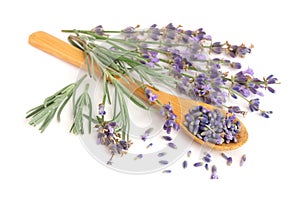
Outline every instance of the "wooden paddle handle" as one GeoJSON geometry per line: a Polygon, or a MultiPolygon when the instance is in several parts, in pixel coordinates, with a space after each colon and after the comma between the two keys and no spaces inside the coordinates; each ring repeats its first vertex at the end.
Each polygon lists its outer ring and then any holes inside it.
{"type": "Polygon", "coordinates": [[[41,50],[62,60],[78,67],[85,67],[84,65],[85,57],[84,52],[79,49],[43,31],[37,31],[39,32],[32,33],[29,37],[29,44],[41,50]]]}

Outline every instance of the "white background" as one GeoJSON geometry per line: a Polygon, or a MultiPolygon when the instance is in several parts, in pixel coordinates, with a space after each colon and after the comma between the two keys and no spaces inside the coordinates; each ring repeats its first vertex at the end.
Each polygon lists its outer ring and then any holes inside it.
{"type": "MultiPolygon", "coordinates": [[[[291,199],[298,195],[299,175],[299,138],[298,105],[299,55],[299,11],[294,0],[277,1],[212,1],[146,1],[94,1],[90,0],[78,1],[37,1],[31,0],[23,1],[13,0],[1,2],[0,11],[1,29],[0,33],[1,69],[1,91],[0,186],[0,199],[130,199],[175,199],[209,198],[213,199],[228,198],[234,199],[275,197],[291,199]],[[75,80],[78,74],[78,70],[65,63],[31,47],[28,43],[28,36],[35,31],[42,30],[50,33],[66,41],[67,34],[61,33],[60,29],[90,29],[97,25],[101,24],[108,29],[118,29],[139,24],[145,28],[155,23],[163,26],[170,22],[183,25],[187,30],[202,27],[217,40],[223,41],[228,40],[234,43],[255,44],[254,52],[243,61],[244,65],[253,67],[257,76],[266,76],[272,73],[283,83],[276,87],[277,94],[269,95],[262,99],[262,106],[275,112],[270,119],[264,119],[252,114],[243,119],[249,132],[249,140],[245,146],[233,152],[229,152],[235,159],[232,167],[227,167],[224,160],[217,156],[218,170],[220,179],[214,182],[209,179],[210,172],[190,167],[186,171],[182,169],[180,160],[172,166],[173,174],[154,173],[145,175],[130,175],[116,172],[101,165],[88,154],[77,137],[68,133],[71,122],[69,114],[65,112],[62,116],[66,123],[53,123],[44,134],[40,134],[37,129],[29,126],[24,118],[27,110],[39,104],[45,97],[75,80]],[[238,165],[238,159],[243,153],[247,154],[247,162],[241,169],[238,165]]],[[[189,164],[198,159],[200,155],[193,155],[189,164]]],[[[197,149],[198,145],[191,147],[197,149]]]]}

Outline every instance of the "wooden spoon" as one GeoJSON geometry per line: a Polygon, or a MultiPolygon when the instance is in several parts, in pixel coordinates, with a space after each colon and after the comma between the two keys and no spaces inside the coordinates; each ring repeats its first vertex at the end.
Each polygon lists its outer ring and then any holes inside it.
{"type": "MultiPolygon", "coordinates": [[[[237,148],[241,146],[246,142],[248,138],[248,134],[246,129],[243,123],[238,119],[241,124],[241,129],[237,137],[237,142],[233,143],[217,145],[209,142],[205,142],[202,140],[196,137],[184,126],[185,116],[189,111],[190,108],[200,105],[210,110],[216,109],[220,109],[214,106],[205,103],[183,98],[160,91],[154,90],[149,86],[153,93],[158,95],[159,101],[163,104],[171,103],[173,107],[173,111],[177,116],[177,121],[180,125],[181,129],[189,136],[193,138],[196,142],[200,144],[205,145],[216,150],[232,150],[237,148]]],[[[78,67],[82,67],[86,70],[85,61],[85,56],[83,52],[79,49],[49,34],[45,32],[40,31],[34,33],[30,35],[29,39],[29,43],[33,46],[45,52],[63,60],[69,63],[78,67]]],[[[122,84],[129,89],[132,93],[140,98],[146,102],[149,102],[145,94],[143,89],[133,82],[127,83],[121,79],[119,79],[122,84]]],[[[101,76],[99,69],[95,68],[96,73],[101,76]]],[[[224,110],[220,111],[225,114],[224,110]]]]}

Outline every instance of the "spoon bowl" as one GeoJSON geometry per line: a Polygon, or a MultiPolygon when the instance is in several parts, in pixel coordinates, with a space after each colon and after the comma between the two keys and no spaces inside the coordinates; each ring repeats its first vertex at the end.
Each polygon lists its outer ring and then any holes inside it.
{"type": "MultiPolygon", "coordinates": [[[[224,116],[226,112],[217,107],[201,102],[185,98],[180,97],[167,93],[163,91],[154,89],[150,86],[147,86],[148,89],[152,90],[153,93],[158,95],[158,99],[162,104],[166,104],[171,103],[173,108],[173,112],[177,115],[177,122],[180,126],[184,133],[193,138],[195,142],[209,147],[213,149],[222,151],[227,150],[231,150],[236,149],[245,144],[248,138],[248,134],[246,128],[242,122],[238,119],[235,119],[240,122],[241,127],[239,132],[237,135],[237,142],[226,143],[218,144],[210,143],[198,138],[187,129],[184,124],[185,119],[185,115],[189,113],[190,108],[197,106],[202,106],[208,110],[212,110],[216,109],[220,110],[224,116]]],[[[63,60],[77,67],[82,67],[86,68],[85,64],[85,56],[83,52],[79,49],[49,34],[45,32],[40,31],[34,33],[30,35],[29,39],[29,43],[33,46],[47,53],[63,60]]],[[[122,79],[118,80],[135,95],[146,102],[149,102],[145,94],[143,89],[136,83],[129,80],[126,81],[122,79]]],[[[95,73],[101,76],[100,71],[95,67],[95,73]]],[[[158,108],[160,107],[155,103],[150,103],[153,105],[158,108]]]]}

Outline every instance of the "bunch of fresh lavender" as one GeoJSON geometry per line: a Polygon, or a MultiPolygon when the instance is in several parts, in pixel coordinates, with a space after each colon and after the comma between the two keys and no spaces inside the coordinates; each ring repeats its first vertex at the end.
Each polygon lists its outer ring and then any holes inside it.
{"type": "Polygon", "coordinates": [[[58,120],[65,103],[73,96],[74,123],[71,130],[75,133],[84,133],[82,120],[88,119],[90,129],[92,122],[96,123],[99,143],[106,145],[111,149],[113,156],[116,152],[121,154],[129,148],[129,112],[125,104],[125,97],[130,98],[134,103],[143,108],[148,109],[147,105],[135,96],[125,87],[121,84],[119,80],[135,82],[143,89],[150,103],[155,103],[161,106],[163,115],[166,120],[164,128],[169,134],[172,128],[178,130],[179,126],[176,122],[176,113],[172,113],[172,104],[162,105],[149,87],[156,88],[154,82],[157,81],[175,89],[193,99],[227,109],[231,113],[246,115],[246,111],[238,105],[228,105],[228,98],[246,100],[250,112],[257,111],[264,117],[268,118],[272,111],[263,110],[259,106],[260,101],[258,97],[263,97],[263,89],[272,93],[276,92],[271,85],[278,84],[278,80],[272,75],[261,78],[256,78],[252,69],[242,70],[242,64],[233,60],[237,57],[244,57],[251,52],[253,46],[235,45],[228,42],[213,41],[212,37],[201,28],[194,30],[185,30],[180,26],[175,27],[172,23],[160,28],[155,24],[146,29],[139,29],[139,26],[126,28],[119,31],[106,30],[100,25],[90,30],[63,30],[63,32],[74,33],[67,38],[71,44],[85,52],[89,78],[94,81],[97,70],[102,74],[104,88],[103,93],[103,98],[100,102],[98,117],[91,116],[91,102],[86,88],[84,93],[76,100],[73,94],[81,83],[81,80],[61,90],[45,100],[44,104],[30,111],[27,117],[32,117],[30,123],[34,125],[42,123],[41,130],[43,132],[57,111],[58,120]],[[114,113],[111,119],[107,120],[104,119],[106,105],[114,102],[114,113]],[[107,84],[114,85],[114,101],[111,100],[112,96],[107,84]],[[88,115],[84,111],[84,106],[88,107],[88,115]],[[232,73],[227,72],[231,68],[232,73]]]}

